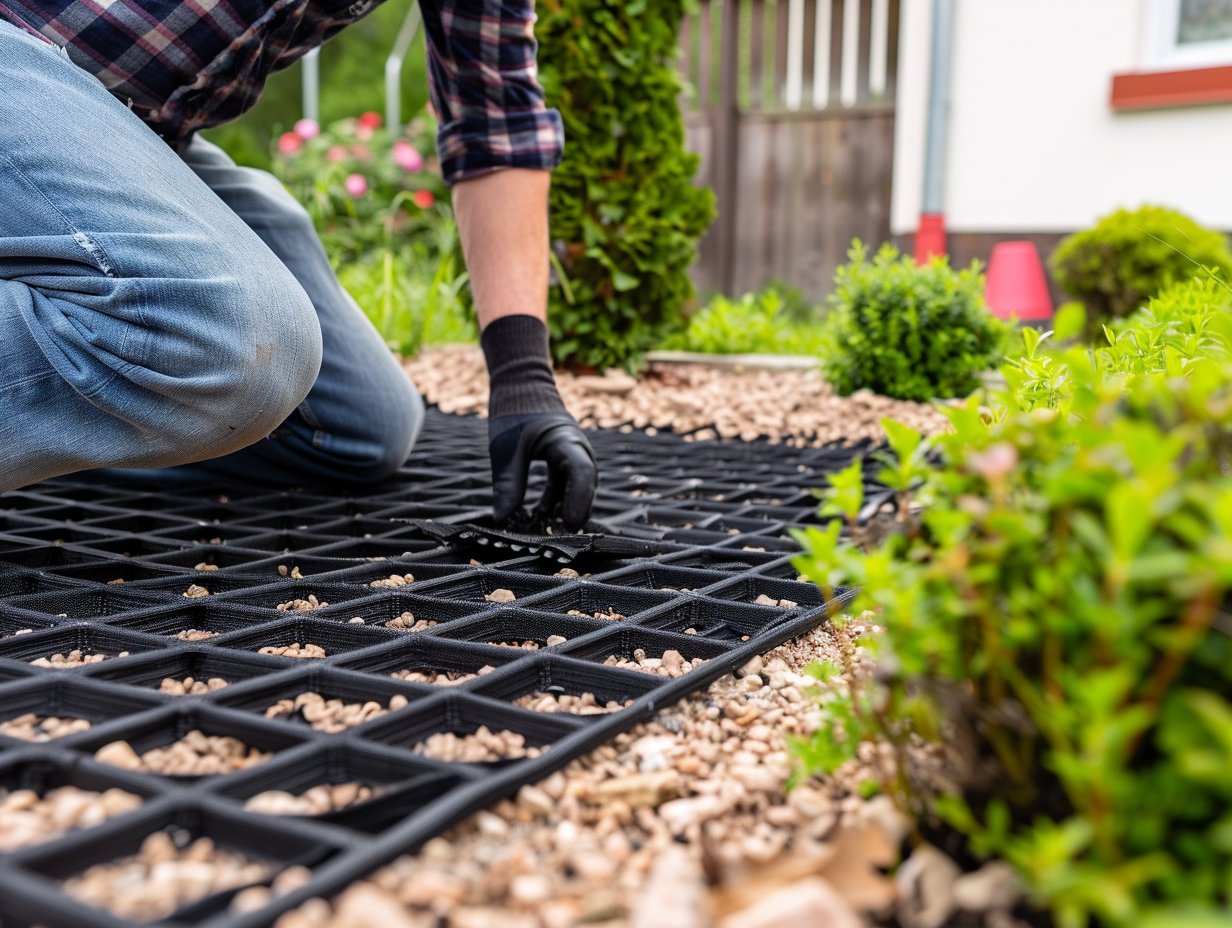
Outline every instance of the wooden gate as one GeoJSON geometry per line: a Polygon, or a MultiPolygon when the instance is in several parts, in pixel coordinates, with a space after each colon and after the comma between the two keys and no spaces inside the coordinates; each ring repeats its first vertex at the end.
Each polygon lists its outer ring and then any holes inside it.
{"type": "Polygon", "coordinates": [[[688,147],[703,158],[697,181],[717,191],[719,217],[703,240],[693,277],[700,291],[739,294],[778,280],[801,291],[807,299],[820,302],[830,291],[834,269],[845,260],[851,239],[857,236],[874,247],[888,238],[900,0],[701,0],[699,12],[685,20],[681,36],[681,69],[692,90],[683,97],[688,147]]]}

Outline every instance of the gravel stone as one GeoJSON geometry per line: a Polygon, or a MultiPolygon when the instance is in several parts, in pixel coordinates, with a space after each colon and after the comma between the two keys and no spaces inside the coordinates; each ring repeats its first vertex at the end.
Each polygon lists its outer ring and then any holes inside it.
{"type": "Polygon", "coordinates": [[[10,791],[0,787],[0,852],[6,853],[45,842],[73,830],[93,827],[109,819],[141,808],[142,798],[115,787],[100,793],[71,786],[63,786],[48,791],[42,796],[29,789],[10,791]]]}
{"type": "Polygon", "coordinates": [[[897,917],[903,928],[939,928],[946,923],[955,910],[954,888],[961,871],[957,864],[936,848],[926,843],[916,848],[898,870],[895,879],[898,891],[897,917]]]}
{"type": "Polygon", "coordinates": [[[280,718],[298,715],[319,731],[336,733],[367,722],[408,705],[408,698],[398,693],[391,697],[387,708],[375,701],[360,703],[346,703],[340,699],[326,699],[316,692],[303,692],[292,698],[284,698],[265,710],[264,718],[280,718]]]}
{"type": "Polygon", "coordinates": [[[388,577],[375,580],[370,582],[369,586],[381,588],[402,588],[415,582],[415,578],[412,574],[408,573],[403,575],[392,574],[388,577]]]}
{"type": "Polygon", "coordinates": [[[677,677],[705,663],[705,658],[695,658],[690,661],[684,659],[677,650],[666,650],[660,658],[650,658],[640,649],[636,649],[630,659],[617,655],[610,655],[602,661],[604,665],[667,677],[677,677]]]}
{"type": "Polygon", "coordinates": [[[315,644],[294,642],[286,646],[268,646],[259,648],[258,653],[263,654],[296,658],[323,658],[328,655],[324,648],[315,644]]]}
{"type": "Polygon", "coordinates": [[[139,756],[127,741],[112,742],[98,749],[93,756],[97,761],[130,770],[172,776],[202,776],[228,773],[260,764],[270,759],[274,755],[247,746],[237,739],[229,736],[208,736],[198,730],[193,730],[177,741],[165,746],[151,749],[139,756]]]}
{"type": "MultiPolygon", "coordinates": [[[[880,905],[895,889],[882,873],[897,845],[882,835],[879,815],[855,791],[868,772],[861,767],[784,791],[793,767],[785,739],[809,734],[815,726],[818,681],[802,672],[808,664],[824,659],[840,665],[858,632],[850,628],[820,628],[764,656],[759,675],[721,678],[705,696],[690,699],[615,739],[425,845],[418,854],[401,858],[370,877],[366,890],[396,901],[405,918],[428,916],[454,928],[457,912],[471,919],[476,911],[533,915],[539,928],[569,928],[595,918],[612,928],[633,928],[634,901],[643,896],[660,857],[678,847],[707,877],[706,895],[718,923],[806,877],[822,882],[840,901],[826,910],[848,914],[880,905]],[[791,874],[767,885],[754,880],[755,875],[786,868],[791,874]],[[840,854],[847,862],[831,873],[840,854]],[[850,883],[855,901],[843,889],[850,883]]],[[[341,896],[331,904],[312,904],[313,928],[340,928],[341,896]]],[[[450,735],[444,759],[459,759],[463,747],[450,735]]],[[[303,928],[302,909],[276,928],[303,928]]],[[[531,693],[514,702],[529,707],[546,695],[531,693]]],[[[858,654],[853,663],[859,673],[872,670],[858,654]]],[[[644,653],[627,662],[639,670],[644,653]]],[[[660,658],[649,672],[665,673],[660,658]]],[[[841,674],[825,685],[846,685],[841,674]]],[[[809,920],[778,924],[828,924],[809,920]]]]}
{"type": "Polygon", "coordinates": [[[176,696],[197,695],[202,695],[227,686],[229,682],[224,679],[215,677],[202,680],[190,676],[178,680],[174,678],[164,678],[161,682],[159,688],[160,692],[176,696]]]}
{"type": "Polygon", "coordinates": [[[80,718],[43,717],[32,713],[28,713],[0,723],[0,735],[33,742],[44,742],[88,730],[91,726],[90,721],[80,718]]]}
{"type": "Polygon", "coordinates": [[[566,694],[547,694],[536,691],[513,700],[513,705],[539,712],[550,713],[565,713],[579,715],[591,715],[604,714],[620,710],[632,704],[634,700],[628,700],[624,702],[610,701],[600,705],[593,693],[584,693],[578,696],[566,694]]]}
{"type": "MultiPolygon", "coordinates": [[[[594,384],[608,377],[583,378],[562,370],[555,377],[565,405],[584,428],[623,426],[690,433],[685,440],[762,439],[794,445],[819,447],[831,442],[854,443],[866,438],[879,442],[885,439],[879,420],[888,417],[929,434],[946,430],[946,420],[932,405],[894,400],[862,391],[847,397],[837,396],[818,371],[747,371],[698,365],[655,362],[622,394],[595,391],[594,384]]],[[[427,349],[403,365],[425,397],[446,412],[487,416],[488,384],[482,353],[476,346],[427,349]]],[[[621,377],[622,388],[630,382],[621,377]]]]}
{"type": "Polygon", "coordinates": [[[180,640],[192,642],[206,640],[217,637],[218,633],[209,631],[193,629],[186,629],[176,633],[175,637],[180,640]]]}
{"type": "Polygon", "coordinates": [[[311,611],[328,607],[330,605],[327,601],[319,600],[315,594],[310,594],[306,599],[296,598],[283,603],[278,604],[274,607],[280,611],[311,611]]]}
{"type": "MultiPolygon", "coordinates": [[[[69,669],[96,663],[109,659],[108,655],[97,653],[86,653],[78,649],[74,649],[66,654],[57,653],[50,656],[37,658],[28,662],[35,666],[58,669],[69,669]]],[[[129,652],[123,651],[115,656],[120,658],[129,656],[129,652]]]]}
{"type": "Polygon", "coordinates": [[[224,890],[267,879],[272,871],[270,864],[252,860],[236,852],[217,848],[209,838],[200,838],[181,849],[166,832],[160,831],[148,836],[136,855],[93,866],[81,874],[64,881],[63,888],[66,893],[84,904],[99,907],[121,918],[146,921],[164,918],[184,906],[224,890]]]}
{"type": "Polygon", "coordinates": [[[271,815],[321,815],[336,811],[378,796],[380,791],[359,782],[349,782],[335,785],[324,784],[313,787],[298,795],[286,791],[272,790],[254,795],[246,801],[244,807],[247,811],[271,815]]]}
{"type": "Polygon", "coordinates": [[[779,928],[783,926],[825,926],[829,928],[863,928],[865,922],[842,896],[827,882],[816,876],[795,882],[760,899],[744,910],[722,919],[718,928],[779,928]]]}
{"type": "Polygon", "coordinates": [[[408,632],[418,632],[437,625],[436,620],[416,620],[412,613],[408,611],[384,623],[385,627],[408,632]]]}
{"type": "Polygon", "coordinates": [[[535,758],[541,756],[544,749],[527,745],[522,734],[508,731],[493,732],[485,726],[480,726],[474,733],[463,735],[446,732],[433,734],[413,747],[413,752],[441,760],[473,763],[522,758],[535,758]]]}
{"type": "Polygon", "coordinates": [[[455,685],[491,672],[496,668],[486,664],[475,673],[465,673],[450,671],[437,672],[433,671],[424,672],[420,671],[404,670],[392,672],[390,676],[394,678],[411,682],[442,686],[455,685]]]}

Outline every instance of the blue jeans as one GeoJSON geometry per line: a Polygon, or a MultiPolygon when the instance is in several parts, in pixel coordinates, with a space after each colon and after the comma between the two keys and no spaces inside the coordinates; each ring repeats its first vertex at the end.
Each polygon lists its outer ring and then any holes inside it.
{"type": "Polygon", "coordinates": [[[96,468],[142,468],[108,477],[153,480],[238,477],[276,483],[380,480],[406,459],[422,422],[423,402],[369,321],[337,282],[307,214],[270,174],[236,166],[220,149],[197,139],[179,156],[91,77],[51,47],[0,21],[0,493],[58,475],[96,468]]]}

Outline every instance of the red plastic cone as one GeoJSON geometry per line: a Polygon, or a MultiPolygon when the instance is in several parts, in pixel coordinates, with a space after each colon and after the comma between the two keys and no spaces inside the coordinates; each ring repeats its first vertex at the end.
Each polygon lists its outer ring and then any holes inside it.
{"type": "Polygon", "coordinates": [[[944,216],[940,214],[925,214],[920,216],[920,222],[915,243],[914,258],[917,264],[926,264],[932,256],[946,256],[946,236],[944,216]]]}
{"type": "Polygon", "coordinates": [[[1025,321],[1051,320],[1053,313],[1053,306],[1042,264],[1035,244],[1028,241],[1011,241],[997,244],[993,250],[986,278],[985,298],[991,313],[998,318],[1025,321]]]}

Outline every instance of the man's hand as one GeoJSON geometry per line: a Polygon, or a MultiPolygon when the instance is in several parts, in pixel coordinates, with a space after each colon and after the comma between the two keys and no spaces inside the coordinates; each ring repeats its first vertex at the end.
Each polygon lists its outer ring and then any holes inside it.
{"type": "Polygon", "coordinates": [[[559,517],[570,530],[582,529],[589,515],[597,483],[597,468],[592,448],[573,417],[567,412],[556,388],[548,350],[548,333],[544,323],[531,315],[504,315],[490,322],[480,337],[490,377],[489,420],[489,448],[493,473],[494,517],[498,524],[506,522],[523,504],[531,463],[540,459],[548,465],[548,483],[533,515],[544,522],[559,517]]]}
{"type": "Polygon", "coordinates": [[[588,519],[597,483],[597,468],[592,448],[572,416],[565,412],[499,416],[490,420],[489,429],[494,501],[494,519],[503,524],[519,509],[525,495],[531,462],[544,460],[548,467],[547,485],[532,514],[536,520],[547,521],[560,517],[568,529],[575,531],[583,527],[588,519]]]}
{"type": "Polygon", "coordinates": [[[498,524],[507,521],[522,505],[532,461],[543,460],[548,464],[548,485],[533,515],[544,522],[559,516],[571,531],[583,527],[589,514],[598,478],[593,450],[560,399],[551,366],[545,320],[549,265],[548,212],[549,172],[541,170],[505,169],[461,181],[453,187],[453,203],[482,334],[481,340],[490,378],[489,433],[494,493],[494,515],[498,524]]]}

